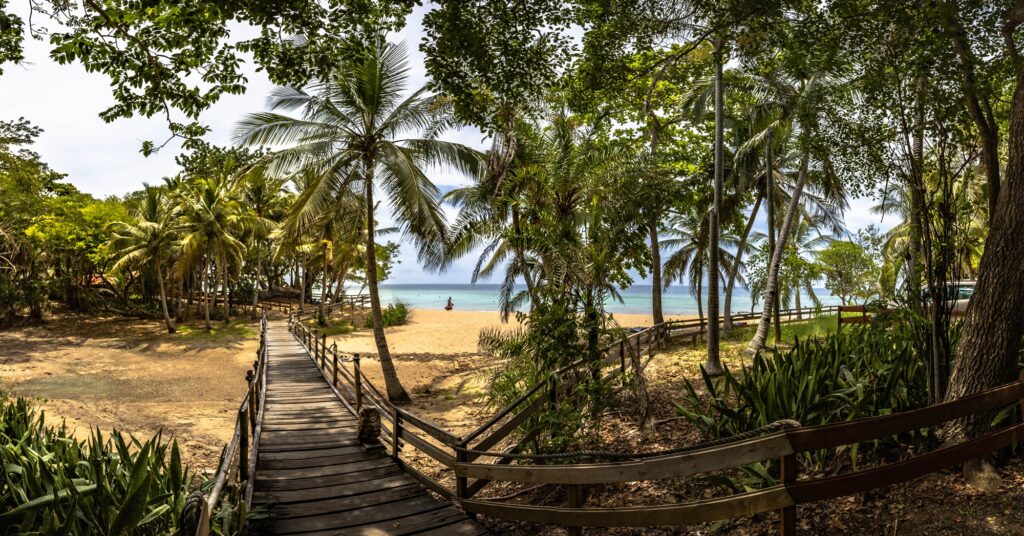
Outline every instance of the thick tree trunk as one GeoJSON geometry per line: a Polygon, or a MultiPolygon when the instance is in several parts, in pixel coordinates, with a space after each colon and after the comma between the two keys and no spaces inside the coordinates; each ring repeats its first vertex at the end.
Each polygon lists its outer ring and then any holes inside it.
{"type": "Polygon", "coordinates": [[[708,334],[707,357],[704,368],[710,376],[719,375],[723,372],[720,360],[719,275],[720,227],[719,214],[722,198],[724,162],[723,138],[724,134],[723,61],[724,36],[719,36],[715,42],[715,155],[713,185],[713,201],[709,217],[709,251],[708,290],[708,334]]]}
{"type": "MultiPolygon", "coordinates": [[[[980,264],[975,291],[966,311],[963,330],[957,347],[956,358],[945,400],[952,400],[1014,380],[1017,372],[1017,365],[1024,328],[1024,270],[1020,270],[1020,261],[1024,256],[1024,178],[1024,70],[1017,73],[1017,85],[1013,97],[1008,130],[1008,155],[1005,179],[996,207],[980,264]]],[[[982,417],[952,423],[945,429],[944,438],[950,441],[957,441],[984,431],[988,419],[982,417]]]]}
{"type": "Polygon", "coordinates": [[[367,219],[366,223],[367,239],[366,256],[367,260],[366,273],[371,305],[371,312],[373,323],[374,337],[385,383],[388,399],[394,404],[411,402],[411,398],[401,383],[391,357],[384,331],[382,312],[379,294],[375,248],[375,231],[373,189],[373,161],[364,162],[366,176],[364,184],[367,210],[367,219]]]}
{"type": "Polygon", "coordinates": [[[807,175],[809,162],[809,147],[804,146],[801,158],[801,165],[797,180],[778,238],[775,249],[772,254],[766,283],[764,308],[755,335],[749,344],[747,351],[751,356],[763,349],[768,332],[772,310],[772,304],[777,302],[778,288],[778,275],[787,239],[794,222],[796,213],[798,212],[800,199],[807,175]]]}
{"type": "Polygon", "coordinates": [[[657,325],[664,322],[662,299],[663,295],[662,282],[662,271],[657,221],[648,221],[648,230],[650,242],[652,277],[652,298],[653,324],[657,325]]]}
{"type": "Polygon", "coordinates": [[[161,301],[164,319],[169,334],[175,333],[176,331],[172,322],[170,316],[167,304],[167,299],[162,269],[159,261],[155,263],[161,301]]]}
{"type": "Polygon", "coordinates": [[[745,227],[738,246],[733,265],[730,269],[726,287],[723,315],[724,313],[724,329],[726,333],[729,333],[733,327],[731,315],[731,304],[733,292],[740,268],[744,251],[755,220],[760,208],[763,197],[759,193],[745,227]]]}

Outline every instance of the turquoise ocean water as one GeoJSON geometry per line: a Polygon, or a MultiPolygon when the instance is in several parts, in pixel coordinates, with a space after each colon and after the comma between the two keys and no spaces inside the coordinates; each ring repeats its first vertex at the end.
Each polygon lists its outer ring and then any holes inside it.
{"type": "MultiPolygon", "coordinates": [[[[416,309],[443,309],[450,295],[456,310],[485,311],[499,311],[498,293],[500,285],[492,284],[463,285],[455,284],[385,284],[381,286],[381,302],[385,304],[401,301],[416,309]]],[[[623,302],[609,301],[607,308],[610,312],[632,314],[646,314],[651,312],[651,285],[635,285],[620,291],[623,302]]],[[[671,287],[663,293],[663,309],[666,314],[697,314],[697,303],[686,287],[671,287]]],[[[734,290],[732,310],[737,313],[751,311],[751,297],[746,289],[738,288],[734,290]]],[[[824,305],[839,304],[839,299],[830,295],[827,290],[815,288],[815,293],[824,305]]],[[[808,308],[813,303],[805,293],[801,298],[801,305],[808,308]]],[[[350,292],[358,292],[354,287],[350,292]]]]}

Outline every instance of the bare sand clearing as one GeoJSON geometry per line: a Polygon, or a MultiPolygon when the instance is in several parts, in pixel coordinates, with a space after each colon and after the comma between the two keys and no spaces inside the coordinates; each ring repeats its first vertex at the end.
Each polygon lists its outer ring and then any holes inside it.
{"type": "Polygon", "coordinates": [[[158,431],[178,439],[184,458],[196,468],[209,469],[215,467],[219,453],[234,431],[235,413],[247,387],[243,376],[254,360],[258,325],[232,326],[210,335],[201,330],[190,331],[189,325],[176,335],[168,335],[159,321],[77,315],[59,315],[45,324],[0,332],[0,387],[21,396],[38,397],[50,423],[62,419],[84,440],[96,426],[105,432],[115,429],[147,438],[158,431]]]}
{"type": "MultiPolygon", "coordinates": [[[[19,395],[37,397],[51,422],[63,418],[81,439],[87,437],[91,428],[116,429],[146,438],[160,430],[179,441],[186,459],[199,468],[212,469],[220,452],[233,433],[235,412],[245,391],[244,373],[252,364],[257,343],[257,324],[231,326],[208,335],[193,322],[174,335],[167,335],[160,322],[110,317],[60,314],[44,325],[0,332],[0,387],[19,395]]],[[[415,400],[411,410],[457,433],[467,433],[494,413],[481,399],[494,368],[502,365],[476,349],[480,330],[490,328],[512,329],[516,323],[502,324],[496,312],[413,310],[408,325],[388,328],[387,337],[402,381],[415,400]]],[[[352,334],[335,337],[339,350],[364,354],[364,369],[377,387],[384,389],[371,330],[362,329],[352,334]]],[[[617,320],[625,327],[651,325],[649,315],[617,315],[617,320]]]]}
{"type": "MultiPolygon", "coordinates": [[[[495,368],[501,365],[492,358],[481,354],[477,346],[480,331],[488,328],[514,329],[517,325],[514,319],[503,325],[497,312],[426,310],[412,310],[409,323],[386,329],[388,342],[400,379],[413,398],[412,412],[421,415],[458,434],[469,432],[489,417],[496,408],[489,408],[480,397],[487,389],[487,384],[495,368]]],[[[384,384],[376,357],[377,353],[372,331],[361,330],[354,333],[333,337],[340,351],[360,354],[370,358],[362,361],[364,370],[377,388],[384,389],[384,384]]],[[[623,327],[651,326],[651,315],[624,315],[613,315],[623,327]]]]}

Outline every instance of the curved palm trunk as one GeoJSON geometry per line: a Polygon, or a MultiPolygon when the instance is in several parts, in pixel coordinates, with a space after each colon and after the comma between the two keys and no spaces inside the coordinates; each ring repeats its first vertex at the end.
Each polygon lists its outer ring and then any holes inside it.
{"type": "Polygon", "coordinates": [[[658,226],[656,221],[648,221],[648,230],[650,242],[652,277],[652,304],[653,324],[657,325],[664,322],[662,298],[663,298],[662,279],[662,271],[659,240],[657,229],[658,226]]]}
{"type": "Polygon", "coordinates": [[[733,264],[730,269],[725,291],[724,312],[724,329],[727,334],[733,329],[731,310],[731,304],[732,296],[735,284],[742,261],[743,254],[756,217],[759,211],[763,196],[759,193],[747,222],[739,243],[733,264]]]}
{"type": "MultiPolygon", "coordinates": [[[[775,188],[773,164],[772,143],[772,131],[769,130],[767,138],[766,153],[766,185],[768,229],[768,249],[770,257],[774,257],[776,249],[776,236],[775,197],[775,188]]],[[[778,298],[777,293],[771,301],[767,301],[767,293],[765,304],[771,307],[772,317],[776,334],[776,341],[781,337],[781,330],[779,314],[778,298]]]]}
{"type": "Polygon", "coordinates": [[[793,190],[788,208],[778,236],[776,247],[772,253],[766,284],[764,306],[757,330],[753,338],[748,345],[747,352],[751,355],[755,354],[763,348],[767,336],[774,303],[778,303],[778,275],[784,249],[788,235],[793,225],[799,205],[800,199],[807,175],[809,162],[809,147],[804,147],[797,182],[793,190]]]}
{"type": "Polygon", "coordinates": [[[156,265],[156,273],[159,285],[160,296],[165,324],[170,335],[176,332],[175,328],[171,320],[167,304],[167,299],[162,269],[159,261],[155,263],[156,265]]]}
{"type": "Polygon", "coordinates": [[[367,235],[366,255],[367,259],[366,273],[371,305],[371,313],[373,321],[374,337],[378,353],[388,398],[393,403],[406,403],[411,402],[411,398],[401,383],[391,357],[384,331],[383,320],[378,285],[374,235],[375,231],[373,189],[373,161],[368,159],[364,163],[366,176],[364,184],[367,209],[367,219],[366,223],[367,235]]]}
{"type": "Polygon", "coordinates": [[[709,257],[708,282],[708,342],[705,369],[710,376],[719,375],[723,372],[720,360],[719,337],[719,255],[720,229],[719,212],[722,200],[724,165],[723,137],[724,133],[723,121],[724,115],[722,49],[725,39],[719,35],[714,44],[715,66],[715,154],[713,188],[713,200],[709,221],[709,248],[711,253],[709,257]]]}

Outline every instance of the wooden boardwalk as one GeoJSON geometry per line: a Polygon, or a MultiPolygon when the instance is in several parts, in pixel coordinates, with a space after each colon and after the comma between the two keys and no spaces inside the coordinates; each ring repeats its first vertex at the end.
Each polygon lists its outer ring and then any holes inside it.
{"type": "Polygon", "coordinates": [[[485,535],[485,530],[452,505],[429,494],[391,459],[383,449],[367,450],[356,439],[356,419],[336,397],[319,371],[283,321],[269,322],[267,337],[268,350],[265,406],[259,433],[252,506],[268,507],[271,517],[258,532],[265,534],[442,535],[485,535]]]}

